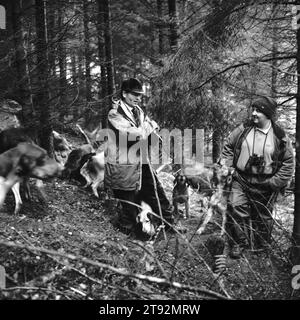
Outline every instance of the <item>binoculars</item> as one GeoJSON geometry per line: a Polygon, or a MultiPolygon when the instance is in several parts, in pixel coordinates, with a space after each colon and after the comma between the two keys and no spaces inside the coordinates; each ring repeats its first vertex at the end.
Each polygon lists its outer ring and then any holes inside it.
{"type": "Polygon", "coordinates": [[[258,156],[258,155],[254,153],[252,156],[250,156],[245,166],[245,172],[252,173],[252,167],[256,167],[258,173],[263,173],[265,164],[264,157],[262,156],[258,156]]]}

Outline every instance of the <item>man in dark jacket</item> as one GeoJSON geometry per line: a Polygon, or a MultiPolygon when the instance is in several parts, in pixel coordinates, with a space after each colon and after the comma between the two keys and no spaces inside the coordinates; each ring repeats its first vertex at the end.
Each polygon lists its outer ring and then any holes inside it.
{"type": "Polygon", "coordinates": [[[237,259],[241,257],[242,251],[253,239],[250,239],[250,235],[254,235],[254,242],[257,248],[267,248],[271,241],[271,233],[273,224],[272,211],[274,203],[279,192],[282,191],[292,177],[294,169],[294,160],[291,142],[282,128],[279,127],[274,121],[277,105],[274,99],[264,96],[260,96],[252,102],[252,119],[236,128],[229,137],[224,146],[221,157],[221,163],[234,168],[235,172],[233,177],[232,190],[229,198],[227,231],[229,236],[229,242],[231,246],[230,256],[237,259]]]}
{"type": "MultiPolygon", "coordinates": [[[[173,224],[174,220],[173,213],[173,209],[149,161],[148,155],[143,148],[139,148],[130,150],[138,142],[148,141],[148,138],[158,127],[157,123],[144,114],[143,110],[139,106],[144,91],[141,82],[134,78],[123,81],[121,88],[121,98],[114,101],[113,107],[108,114],[108,135],[107,148],[105,154],[106,158],[105,169],[105,186],[113,190],[115,197],[121,200],[122,207],[122,211],[117,218],[116,226],[123,232],[127,234],[135,234],[140,233],[140,226],[137,222],[137,217],[139,210],[135,204],[140,205],[142,201],[146,202],[155,213],[159,215],[159,205],[161,208],[162,216],[168,223],[173,224]]],[[[177,227],[177,231],[185,231],[182,229],[177,227]]]]}

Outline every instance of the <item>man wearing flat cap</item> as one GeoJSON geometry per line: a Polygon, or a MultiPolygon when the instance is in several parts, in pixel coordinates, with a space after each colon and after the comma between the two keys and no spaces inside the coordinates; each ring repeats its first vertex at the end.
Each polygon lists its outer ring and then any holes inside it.
{"type": "Polygon", "coordinates": [[[271,242],[271,233],[273,225],[272,210],[278,194],[284,189],[292,177],[294,169],[294,159],[292,146],[290,140],[283,129],[276,124],[274,120],[277,107],[276,101],[272,98],[265,96],[259,96],[251,103],[251,119],[240,125],[231,133],[226,142],[223,149],[220,162],[226,166],[235,168],[234,172],[231,192],[229,197],[228,208],[227,230],[229,237],[229,243],[231,247],[230,254],[231,257],[237,259],[241,257],[242,251],[250,245],[255,245],[255,249],[264,249],[268,248],[271,242]]]}
{"type": "MultiPolygon", "coordinates": [[[[169,223],[165,228],[171,231],[185,232],[184,228],[178,225],[174,226],[174,215],[173,208],[166,196],[165,192],[156,175],[152,167],[148,158],[147,151],[140,149],[134,149],[135,152],[131,153],[129,148],[134,147],[137,141],[141,142],[148,141],[148,138],[158,127],[157,123],[146,116],[140,105],[144,91],[141,82],[135,78],[130,78],[122,81],[120,99],[113,100],[113,107],[108,114],[108,140],[106,153],[105,174],[105,186],[113,191],[115,197],[121,201],[122,211],[117,214],[114,224],[121,232],[133,236],[147,239],[147,235],[140,231],[140,224],[137,220],[139,209],[138,205],[143,201],[149,205],[155,214],[159,214],[159,207],[160,205],[163,218],[169,223]]],[[[152,216],[148,218],[153,221],[152,216]]]]}

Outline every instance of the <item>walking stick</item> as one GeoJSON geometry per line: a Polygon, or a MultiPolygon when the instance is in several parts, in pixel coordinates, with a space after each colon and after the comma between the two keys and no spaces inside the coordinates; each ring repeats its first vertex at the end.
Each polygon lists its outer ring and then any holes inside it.
{"type": "Polygon", "coordinates": [[[160,202],[158,195],[157,189],[157,185],[153,171],[151,166],[150,163],[148,163],[152,178],[154,187],[155,196],[157,201],[159,213],[160,218],[162,222],[164,238],[165,240],[167,239],[165,230],[164,226],[165,226],[163,219],[163,217],[160,202]]]}

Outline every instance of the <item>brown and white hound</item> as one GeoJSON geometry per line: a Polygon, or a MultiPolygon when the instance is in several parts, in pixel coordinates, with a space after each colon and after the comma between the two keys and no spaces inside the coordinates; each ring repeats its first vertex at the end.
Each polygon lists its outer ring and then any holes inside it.
{"type": "Polygon", "coordinates": [[[95,196],[99,198],[99,195],[97,190],[99,186],[103,185],[104,181],[104,166],[105,162],[104,157],[104,151],[102,151],[90,157],[88,161],[84,164],[80,170],[80,174],[86,179],[86,183],[85,187],[91,186],[92,189],[95,196]]]}
{"type": "Polygon", "coordinates": [[[15,197],[15,208],[14,212],[16,213],[20,210],[22,203],[19,191],[20,182],[25,178],[31,177],[43,180],[59,176],[62,170],[62,166],[48,156],[46,151],[33,143],[22,142],[15,147],[8,150],[0,155],[0,207],[2,206],[5,200],[6,196],[11,188],[15,197]]]}

